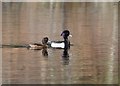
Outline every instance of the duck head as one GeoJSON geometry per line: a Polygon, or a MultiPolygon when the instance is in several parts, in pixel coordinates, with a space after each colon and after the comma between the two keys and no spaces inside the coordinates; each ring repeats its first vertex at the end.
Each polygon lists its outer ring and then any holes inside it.
{"type": "Polygon", "coordinates": [[[48,37],[44,37],[42,40],[42,44],[47,44],[48,40],[48,37]]]}
{"type": "Polygon", "coordinates": [[[61,37],[62,35],[64,39],[68,39],[68,37],[70,34],[69,30],[65,30],[61,33],[61,37]]]}

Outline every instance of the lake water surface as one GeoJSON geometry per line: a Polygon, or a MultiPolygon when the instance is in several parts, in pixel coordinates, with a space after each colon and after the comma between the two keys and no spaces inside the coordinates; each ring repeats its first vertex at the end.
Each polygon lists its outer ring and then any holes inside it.
{"type": "Polygon", "coordinates": [[[28,3],[22,2],[3,2],[2,5],[2,45],[9,45],[9,47],[2,47],[2,83],[7,84],[118,84],[118,59],[117,44],[118,46],[117,39],[117,3],[93,3],[95,2],[89,3],[82,2],[80,3],[57,3],[27,2],[28,3]],[[68,51],[69,57],[63,57],[64,51],[63,49],[56,49],[48,48],[46,51],[42,50],[31,50],[24,47],[16,48],[10,48],[10,46],[15,45],[25,45],[36,42],[41,42],[42,38],[46,36],[51,40],[64,40],[60,35],[64,29],[69,29],[72,35],[69,39],[73,45],[68,51]],[[43,53],[47,51],[48,53],[48,57],[43,53]]]}

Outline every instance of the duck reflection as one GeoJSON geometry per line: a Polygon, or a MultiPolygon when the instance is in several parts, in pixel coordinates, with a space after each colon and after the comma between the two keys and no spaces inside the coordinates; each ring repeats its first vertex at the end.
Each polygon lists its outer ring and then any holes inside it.
{"type": "Polygon", "coordinates": [[[69,56],[68,49],[66,47],[63,52],[62,59],[63,57],[63,63],[64,65],[68,65],[69,63],[69,56]]]}
{"type": "Polygon", "coordinates": [[[42,49],[42,54],[44,57],[48,57],[48,52],[46,48],[44,49],[42,49]]]}

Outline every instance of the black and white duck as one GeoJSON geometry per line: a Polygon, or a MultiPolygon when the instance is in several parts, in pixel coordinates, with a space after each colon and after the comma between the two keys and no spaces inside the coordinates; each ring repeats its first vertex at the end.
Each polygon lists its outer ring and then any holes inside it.
{"type": "Polygon", "coordinates": [[[62,35],[64,40],[62,41],[49,41],[48,37],[44,37],[42,40],[42,43],[37,43],[29,44],[29,48],[32,49],[43,49],[49,47],[59,49],[69,49],[70,47],[70,42],[68,38],[68,36],[71,36],[69,30],[65,30],[61,33],[61,37],[62,35]]]}
{"type": "Polygon", "coordinates": [[[65,30],[61,33],[61,37],[62,35],[64,40],[62,41],[48,41],[47,45],[48,43],[48,47],[49,46],[53,48],[67,49],[70,48],[70,42],[68,38],[68,36],[71,36],[69,30],[65,30]]]}

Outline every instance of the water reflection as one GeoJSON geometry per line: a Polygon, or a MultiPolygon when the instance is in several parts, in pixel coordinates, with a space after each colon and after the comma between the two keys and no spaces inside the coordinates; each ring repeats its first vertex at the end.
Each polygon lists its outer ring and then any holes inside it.
{"type": "Polygon", "coordinates": [[[63,57],[63,63],[64,65],[68,65],[69,63],[69,56],[68,49],[66,47],[63,52],[62,59],[63,57]]]}
{"type": "Polygon", "coordinates": [[[114,5],[114,3],[87,3],[83,2],[79,3],[56,3],[58,2],[52,4],[48,3],[12,3],[2,2],[2,9],[2,42],[4,45],[2,49],[2,71],[2,75],[3,83],[7,83],[16,84],[20,83],[27,84],[34,84],[32,83],[39,84],[44,83],[48,84],[53,83],[59,84],[63,83],[74,84],[72,83],[79,84],[87,83],[90,84],[111,84],[118,83],[118,66],[117,61],[118,63],[117,50],[117,16],[117,5],[114,5]],[[70,40],[75,45],[69,49],[71,50],[66,49],[62,50],[48,49],[35,50],[35,52],[32,50],[26,50],[26,44],[31,43],[39,42],[44,36],[48,36],[52,40],[60,40],[64,39],[57,34],[64,30],[65,27],[68,27],[71,32],[73,36],[70,40]],[[47,60],[44,59],[47,57],[47,60]],[[19,45],[21,46],[14,46],[19,45]]]}
{"type": "MultiPolygon", "coordinates": [[[[63,51],[62,55],[63,65],[69,65],[69,55],[68,51],[69,49],[68,48],[64,48],[63,51]]],[[[26,49],[37,51],[41,51],[43,56],[48,58],[49,54],[48,53],[48,48],[39,49],[35,48],[37,49],[28,48],[26,49]]],[[[59,50],[57,49],[52,49],[55,50],[59,50]]]]}
{"type": "MultiPolygon", "coordinates": [[[[69,56],[68,49],[64,48],[66,49],[63,49],[62,57],[63,65],[69,65],[69,56]]],[[[46,49],[42,49],[42,54],[43,56],[48,58],[49,54],[48,55],[47,47],[46,49]]],[[[55,50],[57,50],[56,48],[55,50]]]]}
{"type": "Polygon", "coordinates": [[[48,53],[47,48],[37,48],[27,47],[28,50],[41,51],[43,56],[46,57],[48,57],[48,53]]]}
{"type": "Polygon", "coordinates": [[[44,57],[48,57],[48,52],[46,48],[44,49],[42,49],[42,54],[44,57]]]}

